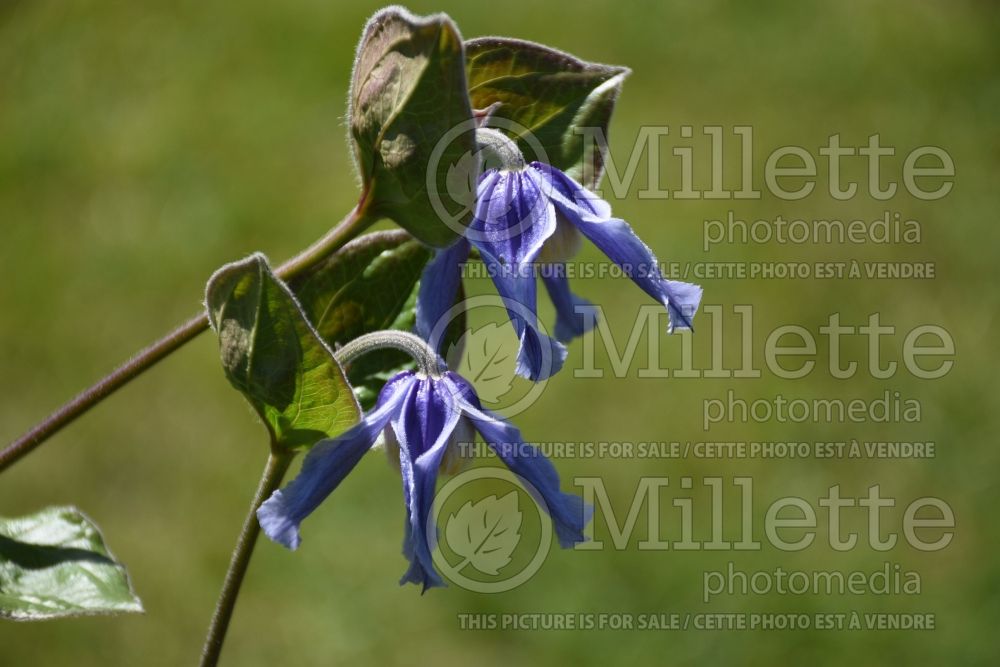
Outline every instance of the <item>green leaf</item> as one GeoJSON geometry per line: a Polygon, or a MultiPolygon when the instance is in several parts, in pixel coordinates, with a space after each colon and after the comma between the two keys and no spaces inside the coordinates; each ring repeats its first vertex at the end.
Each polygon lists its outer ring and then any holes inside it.
{"type": "Polygon", "coordinates": [[[218,334],[222,361],[227,378],[248,400],[262,418],[272,437],[273,447],[285,449],[311,446],[321,439],[334,437],[360,420],[360,410],[343,372],[330,350],[309,322],[286,285],[273,275],[263,255],[255,254],[246,259],[224,266],[211,277],[206,290],[206,303],[211,324],[218,334]]]}
{"type": "MultiPolygon", "coordinates": [[[[390,378],[404,370],[416,370],[416,361],[402,351],[390,348],[373,351],[355,360],[349,369],[348,375],[357,397],[363,408],[367,410],[374,406],[381,389],[390,378]]],[[[419,281],[413,287],[409,296],[394,321],[382,329],[393,329],[403,331],[413,331],[416,320],[416,306],[419,281]]]]}
{"type": "Polygon", "coordinates": [[[462,41],[455,24],[443,13],[420,18],[399,7],[389,7],[375,14],[363,30],[352,77],[348,123],[353,140],[356,163],[361,174],[370,213],[389,217],[422,241],[434,247],[445,247],[454,240],[469,216],[470,203],[448,195],[449,170],[460,163],[471,169],[478,165],[462,158],[474,152],[474,124],[467,90],[462,41]]]}
{"type": "Polygon", "coordinates": [[[483,574],[498,575],[500,570],[510,563],[512,554],[521,539],[520,530],[523,515],[518,506],[518,491],[512,491],[501,498],[491,495],[477,502],[468,501],[459,510],[449,518],[445,534],[448,546],[458,555],[465,559],[455,570],[460,571],[468,564],[483,574]]]}
{"type": "Polygon", "coordinates": [[[389,328],[400,314],[432,252],[403,230],[393,230],[365,234],[347,244],[340,250],[289,282],[306,316],[323,339],[332,347],[343,344],[368,332],[389,328]]]}
{"type": "Polygon", "coordinates": [[[52,507],[32,515],[18,518],[0,518],[0,617],[16,620],[41,620],[85,615],[142,612],[142,603],[133,590],[125,567],[117,561],[108,549],[97,526],[75,507],[52,507]]]}
{"type": "Polygon", "coordinates": [[[529,161],[537,159],[559,168],[588,187],[595,187],[602,174],[606,152],[606,142],[595,142],[595,136],[579,132],[579,128],[598,128],[605,139],[616,100],[625,78],[629,73],[629,68],[585,62],[573,56],[539,44],[506,38],[487,37],[466,41],[467,72],[470,98],[474,109],[485,109],[492,106],[489,125],[505,131],[518,141],[519,146],[529,161]],[[507,128],[503,120],[517,124],[507,128]]]}
{"type": "MultiPolygon", "coordinates": [[[[431,251],[405,231],[394,230],[366,234],[352,241],[305,273],[291,281],[289,285],[298,298],[308,319],[312,322],[325,342],[334,349],[364,334],[385,329],[411,330],[415,320],[416,287],[424,267],[431,256],[431,251]]],[[[386,349],[367,354],[354,361],[348,369],[348,376],[358,398],[365,410],[372,405],[382,384],[395,372],[414,367],[411,358],[401,351],[386,349]]]]}
{"type": "MultiPolygon", "coordinates": [[[[411,331],[414,325],[417,291],[421,274],[432,252],[405,231],[394,230],[370,233],[357,238],[307,272],[291,281],[289,285],[298,298],[306,315],[326,343],[333,349],[369,332],[388,329],[411,331]]],[[[416,367],[411,358],[400,350],[386,349],[367,354],[354,361],[347,370],[350,382],[362,406],[367,409],[373,405],[384,382],[396,373],[416,367]]],[[[455,318],[454,326],[464,326],[464,316],[455,318]]],[[[455,335],[452,326],[445,339],[455,335]]]]}

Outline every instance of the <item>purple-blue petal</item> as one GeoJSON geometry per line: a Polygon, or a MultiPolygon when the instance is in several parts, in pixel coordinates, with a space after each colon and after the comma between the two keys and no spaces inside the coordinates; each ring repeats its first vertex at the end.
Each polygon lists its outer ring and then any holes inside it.
{"type": "Polygon", "coordinates": [[[560,370],[566,357],[566,349],[555,340],[538,330],[537,305],[537,284],[534,265],[516,265],[500,266],[484,257],[484,262],[487,262],[494,285],[507,311],[519,341],[516,371],[518,375],[536,382],[547,378],[560,370]]]}
{"type": "Polygon", "coordinates": [[[561,492],[559,477],[554,465],[534,446],[524,442],[519,430],[494,413],[481,407],[475,397],[462,403],[462,409],[491,448],[512,472],[530,484],[541,497],[536,499],[551,517],[560,545],[566,549],[586,539],[582,531],[592,517],[593,509],[578,496],[561,492]]]}
{"type": "Polygon", "coordinates": [[[257,510],[258,520],[265,534],[274,541],[290,549],[296,549],[301,541],[299,528],[302,521],[316,509],[354,468],[376,439],[378,435],[398,410],[412,382],[413,374],[408,372],[395,376],[382,388],[376,407],[357,424],[339,436],[319,442],[308,453],[297,477],[283,489],[276,491],[257,510]]]}
{"type": "Polygon", "coordinates": [[[554,329],[555,336],[559,341],[566,343],[590,330],[596,322],[597,316],[596,310],[592,303],[572,293],[569,287],[565,264],[546,266],[542,271],[542,279],[556,310],[557,317],[554,329]]]}
{"type": "Polygon", "coordinates": [[[416,307],[416,333],[430,343],[433,349],[437,350],[451,318],[447,316],[448,312],[454,305],[461,281],[461,266],[468,258],[470,248],[468,241],[463,238],[448,248],[437,251],[435,255],[425,267],[421,276],[416,307]]]}
{"type": "Polygon", "coordinates": [[[566,356],[566,348],[537,328],[537,282],[533,262],[545,241],[555,230],[554,210],[546,195],[541,178],[531,170],[492,172],[497,177],[482,180],[474,220],[470,227],[469,240],[479,251],[482,259],[507,310],[519,341],[516,373],[533,381],[544,380],[561,369],[566,356]]]}
{"type": "Polygon", "coordinates": [[[568,353],[567,348],[557,340],[541,332],[534,323],[528,324],[522,321],[520,317],[511,312],[508,305],[508,311],[519,337],[519,347],[515,370],[516,374],[535,382],[544,380],[558,372],[563,366],[568,353]]]}
{"type": "Polygon", "coordinates": [[[532,162],[529,166],[539,174],[546,188],[546,194],[553,200],[560,198],[564,199],[579,207],[588,213],[602,219],[611,217],[611,206],[595,193],[584,187],[555,167],[541,162],[532,162]]]}
{"type": "Polygon", "coordinates": [[[534,261],[544,242],[554,232],[556,225],[554,211],[547,195],[548,189],[543,180],[534,170],[527,169],[520,171],[489,172],[481,178],[477,192],[477,206],[466,236],[482,253],[498,263],[520,265],[534,261]]]}
{"type": "Polygon", "coordinates": [[[670,328],[692,328],[692,320],[700,302],[702,289],[697,285],[664,279],[659,269],[658,261],[651,249],[638,237],[624,220],[610,217],[610,206],[596,195],[574,181],[554,167],[535,162],[529,167],[539,173],[549,186],[548,192],[556,209],[612,260],[643,290],[666,307],[670,316],[670,328]]]}
{"type": "Polygon", "coordinates": [[[445,585],[443,581],[434,569],[427,529],[433,502],[439,468],[461,414],[450,386],[440,379],[423,378],[412,386],[396,416],[392,419],[392,427],[400,446],[400,465],[403,481],[404,498],[407,508],[407,521],[402,552],[411,564],[399,583],[416,583],[426,588],[445,585]]]}

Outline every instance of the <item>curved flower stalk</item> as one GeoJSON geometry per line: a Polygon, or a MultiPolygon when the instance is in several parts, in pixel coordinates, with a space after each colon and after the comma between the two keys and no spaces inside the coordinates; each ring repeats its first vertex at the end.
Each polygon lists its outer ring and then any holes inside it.
{"type": "MultiPolygon", "coordinates": [[[[552,520],[561,546],[568,547],[584,539],[582,531],[593,511],[577,496],[560,492],[556,468],[532,445],[524,443],[519,430],[494,413],[483,408],[472,386],[458,374],[446,370],[441,373],[439,360],[434,364],[422,363],[422,370],[400,372],[385,384],[373,409],[356,425],[336,438],[321,441],[311,449],[297,478],[269,498],[256,512],[263,531],[273,540],[293,550],[300,546],[300,524],[329,496],[372,447],[383,430],[397,448],[407,513],[403,552],[411,564],[399,583],[416,583],[425,589],[445,584],[434,568],[427,530],[439,471],[451,467],[463,438],[473,427],[511,471],[536,487],[552,520]]],[[[418,338],[408,334],[379,332],[383,336],[418,338]]]]}
{"type": "Polygon", "coordinates": [[[690,328],[703,291],[698,285],[664,279],[654,254],[625,221],[611,216],[611,205],[555,167],[539,162],[525,163],[513,143],[494,130],[481,129],[476,132],[494,144],[504,142],[502,151],[491,151],[493,156],[500,155],[500,167],[486,169],[479,177],[474,217],[463,238],[451,247],[438,251],[423,272],[417,306],[417,332],[436,347],[443,327],[440,322],[454,302],[461,278],[461,265],[468,257],[471,246],[477,249],[507,309],[520,342],[517,373],[536,382],[560,370],[567,351],[561,343],[583,334],[595,321],[592,304],[570,292],[563,262],[572,255],[580,234],[591,241],[625,272],[640,288],[666,307],[670,318],[670,328],[690,328]],[[541,276],[558,314],[554,330],[559,343],[537,329],[536,262],[552,263],[541,276]]]}

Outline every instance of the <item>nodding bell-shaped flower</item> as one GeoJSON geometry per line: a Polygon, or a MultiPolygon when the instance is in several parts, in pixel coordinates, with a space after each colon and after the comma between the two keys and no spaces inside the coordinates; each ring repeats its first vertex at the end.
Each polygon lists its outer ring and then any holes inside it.
{"type": "MultiPolygon", "coordinates": [[[[449,468],[460,454],[459,445],[471,446],[471,429],[475,429],[510,470],[537,489],[552,520],[559,542],[565,548],[584,540],[583,530],[593,511],[577,496],[560,492],[556,467],[533,446],[524,442],[518,429],[493,412],[483,408],[471,384],[454,372],[443,370],[437,357],[418,372],[404,371],[391,378],[382,389],[375,406],[358,424],[336,438],[321,441],[308,452],[299,475],[286,487],[274,493],[256,512],[262,528],[269,538],[293,550],[300,546],[300,523],[326,499],[372,447],[383,431],[387,431],[387,449],[397,454],[403,483],[406,516],[403,552],[411,564],[399,583],[416,583],[426,588],[445,584],[434,568],[427,529],[439,471],[449,468]]],[[[411,334],[392,332],[396,338],[409,337],[429,354],[426,344],[411,334]]]]}
{"type": "Polygon", "coordinates": [[[495,130],[479,128],[476,135],[486,157],[486,167],[479,178],[473,219],[463,238],[451,247],[439,251],[423,271],[417,305],[417,332],[436,347],[444,328],[440,321],[453,305],[461,277],[461,264],[469,258],[470,244],[477,249],[505,305],[520,342],[517,373],[537,382],[560,370],[566,354],[564,346],[537,329],[536,263],[548,264],[541,274],[558,316],[554,329],[558,341],[566,342],[584,333],[596,320],[592,304],[570,292],[564,263],[578,248],[581,234],[592,242],[645,292],[664,305],[669,314],[671,328],[690,328],[703,291],[698,285],[664,279],[653,251],[637,237],[626,221],[612,217],[610,204],[553,166],[539,162],[526,163],[513,142],[495,130]]]}

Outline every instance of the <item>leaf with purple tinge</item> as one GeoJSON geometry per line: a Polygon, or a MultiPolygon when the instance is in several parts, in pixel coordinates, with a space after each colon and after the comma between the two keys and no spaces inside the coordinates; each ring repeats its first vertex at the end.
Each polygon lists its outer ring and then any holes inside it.
{"type": "Polygon", "coordinates": [[[441,206],[459,216],[467,202],[453,201],[447,195],[447,169],[474,150],[474,123],[466,86],[462,40],[454,23],[444,14],[419,17],[396,5],[377,12],[365,26],[357,52],[350,90],[348,121],[355,159],[365,190],[366,204],[371,214],[388,217],[430,246],[445,247],[456,238],[456,230],[442,221],[438,210],[441,206]],[[454,136],[448,133],[460,129],[454,136]]]}
{"type": "MultiPolygon", "coordinates": [[[[528,161],[537,160],[553,165],[588,187],[595,188],[602,174],[607,147],[606,142],[608,125],[621,87],[630,70],[625,67],[586,62],[573,56],[540,44],[509,38],[483,37],[470,40],[465,43],[469,92],[473,108],[491,108],[491,118],[512,121],[530,132],[534,141],[521,136],[514,136],[528,161]],[[536,155],[539,144],[545,155],[536,155]]],[[[491,125],[514,135],[501,121],[491,125]]]]}

